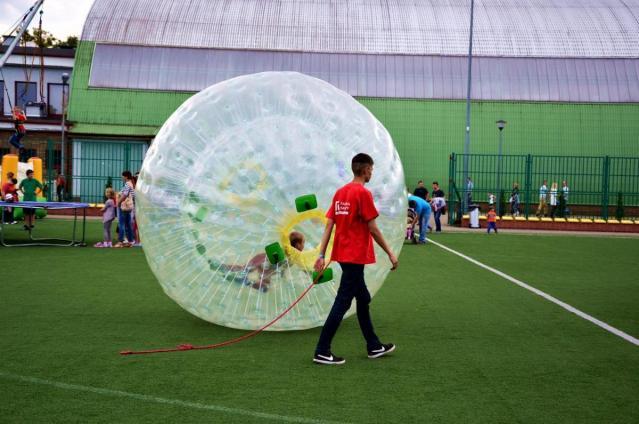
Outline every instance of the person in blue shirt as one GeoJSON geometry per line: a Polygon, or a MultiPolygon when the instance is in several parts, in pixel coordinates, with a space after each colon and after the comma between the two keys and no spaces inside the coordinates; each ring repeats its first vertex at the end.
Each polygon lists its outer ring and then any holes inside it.
{"type": "Polygon", "coordinates": [[[427,231],[431,213],[431,207],[429,203],[425,200],[421,198],[411,194],[408,198],[410,207],[414,208],[417,214],[420,227],[419,243],[422,244],[426,243],[426,231],[427,231]]]}

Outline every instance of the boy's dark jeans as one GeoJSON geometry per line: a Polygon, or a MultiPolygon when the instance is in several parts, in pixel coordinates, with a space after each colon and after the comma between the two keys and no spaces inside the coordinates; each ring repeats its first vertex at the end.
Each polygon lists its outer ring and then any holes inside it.
{"type": "Polygon", "coordinates": [[[436,232],[440,232],[441,230],[441,221],[440,219],[442,214],[442,210],[440,209],[434,213],[434,218],[436,226],[436,232]]]}
{"type": "Polygon", "coordinates": [[[364,264],[340,263],[342,270],[342,275],[340,285],[334,303],[321,332],[320,338],[316,348],[316,353],[323,354],[328,354],[331,349],[331,342],[345,314],[351,306],[351,302],[355,297],[357,308],[357,315],[360,327],[366,341],[368,350],[372,350],[379,347],[381,343],[374,331],[369,312],[369,304],[371,300],[370,294],[365,284],[364,275],[364,264]]]}

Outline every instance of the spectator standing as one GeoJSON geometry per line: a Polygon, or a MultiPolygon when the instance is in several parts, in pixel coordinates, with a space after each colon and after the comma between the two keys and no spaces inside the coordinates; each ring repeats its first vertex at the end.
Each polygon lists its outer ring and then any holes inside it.
{"type": "Polygon", "coordinates": [[[547,200],[548,189],[547,186],[547,180],[544,180],[542,184],[539,189],[539,203],[536,214],[538,217],[543,216],[541,215],[546,216],[547,212],[547,204],[546,206],[547,200]]]}
{"type": "Polygon", "coordinates": [[[467,208],[471,203],[472,205],[472,192],[474,188],[474,184],[471,178],[467,176],[466,188],[467,204],[467,208]]]}
{"type": "Polygon", "coordinates": [[[439,197],[443,198],[445,197],[445,193],[441,190],[437,181],[434,181],[432,185],[433,191],[432,190],[431,197],[434,198],[439,197]]]}
{"type": "Polygon", "coordinates": [[[441,232],[441,216],[445,210],[446,204],[444,197],[434,197],[431,201],[431,208],[434,213],[434,217],[436,228],[436,232],[441,232]]]}
{"type": "Polygon", "coordinates": [[[56,189],[56,193],[57,201],[59,202],[63,202],[64,198],[64,194],[66,183],[66,181],[64,177],[61,172],[62,171],[58,171],[57,174],[55,181],[56,189]]]}
{"type": "Polygon", "coordinates": [[[424,180],[420,180],[419,179],[417,189],[416,187],[413,193],[415,197],[416,196],[425,200],[428,200],[428,196],[429,192],[428,191],[425,187],[423,181],[424,180]]]}
{"type": "Polygon", "coordinates": [[[561,193],[563,196],[564,204],[564,208],[563,212],[564,216],[568,216],[569,214],[568,202],[569,196],[569,191],[570,191],[566,180],[563,180],[562,184],[561,193]]]}
{"type": "Polygon", "coordinates": [[[550,195],[551,217],[554,219],[558,204],[558,186],[557,182],[553,182],[551,186],[550,195]]]}
{"type": "MultiPolygon", "coordinates": [[[[29,169],[26,173],[26,178],[20,182],[19,188],[23,193],[23,201],[28,202],[34,202],[37,200],[36,193],[37,189],[44,191],[44,187],[41,182],[33,177],[34,171],[29,169]]],[[[34,227],[35,208],[23,208],[23,210],[25,221],[24,230],[31,231],[34,227]]]]}
{"type": "MultiPolygon", "coordinates": [[[[142,247],[139,236],[139,232],[137,222],[137,218],[135,204],[135,196],[134,198],[134,208],[132,211],[132,222],[135,241],[134,246],[137,247],[142,247]]],[[[133,182],[134,190],[137,186],[138,179],[139,177],[139,172],[140,171],[136,172],[133,178],[133,182]]]]}
{"type": "Polygon", "coordinates": [[[511,207],[511,214],[514,216],[519,216],[519,205],[520,201],[519,194],[519,186],[517,182],[516,181],[513,185],[513,186],[510,199],[511,207]]]}
{"type": "Polygon", "coordinates": [[[12,181],[14,177],[14,173],[9,171],[6,175],[6,182],[2,184],[1,191],[2,196],[3,200],[7,193],[8,194],[13,194],[14,189],[12,181]]]}
{"type": "Polygon", "coordinates": [[[135,240],[132,225],[132,219],[131,214],[134,208],[134,200],[135,192],[133,184],[133,177],[130,171],[127,170],[122,173],[122,180],[124,184],[120,192],[117,200],[118,212],[118,243],[113,247],[131,247],[135,240]],[[124,238],[126,234],[127,241],[125,243],[124,238]]]}
{"type": "MultiPolygon", "coordinates": [[[[2,186],[0,191],[1,193],[1,199],[8,203],[12,203],[18,201],[14,176],[13,172],[8,172],[6,182],[2,186]]],[[[7,224],[15,224],[13,213],[14,208],[10,207],[3,207],[3,222],[7,224]]]]}

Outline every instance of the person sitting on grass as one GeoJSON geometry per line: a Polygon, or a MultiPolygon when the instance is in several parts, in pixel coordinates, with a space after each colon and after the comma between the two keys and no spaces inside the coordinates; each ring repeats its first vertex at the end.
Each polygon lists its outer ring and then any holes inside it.
{"type": "Polygon", "coordinates": [[[487,214],[487,220],[488,224],[487,233],[490,234],[491,229],[493,229],[496,235],[498,232],[496,222],[497,215],[495,211],[494,207],[491,207],[487,214]]]}
{"type": "MultiPolygon", "coordinates": [[[[41,182],[33,177],[35,171],[31,170],[27,170],[26,175],[27,178],[23,179],[20,183],[19,188],[23,193],[23,201],[28,202],[34,202],[37,200],[36,193],[37,188],[44,191],[44,187],[41,182]]],[[[25,221],[24,230],[31,231],[34,227],[35,208],[23,208],[23,210],[25,221]]]]}
{"type": "Polygon", "coordinates": [[[103,214],[103,226],[104,238],[103,242],[96,243],[93,247],[102,248],[112,248],[112,241],[111,230],[112,224],[115,219],[117,213],[116,204],[115,193],[112,188],[107,188],[105,191],[105,196],[107,199],[101,211],[103,214]]]}

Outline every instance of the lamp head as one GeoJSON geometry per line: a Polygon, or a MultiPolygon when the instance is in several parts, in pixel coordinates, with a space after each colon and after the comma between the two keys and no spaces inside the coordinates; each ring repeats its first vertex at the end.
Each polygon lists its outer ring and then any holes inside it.
{"type": "Polygon", "coordinates": [[[500,132],[501,131],[506,127],[507,122],[503,120],[500,120],[496,121],[497,126],[500,132]]]}

